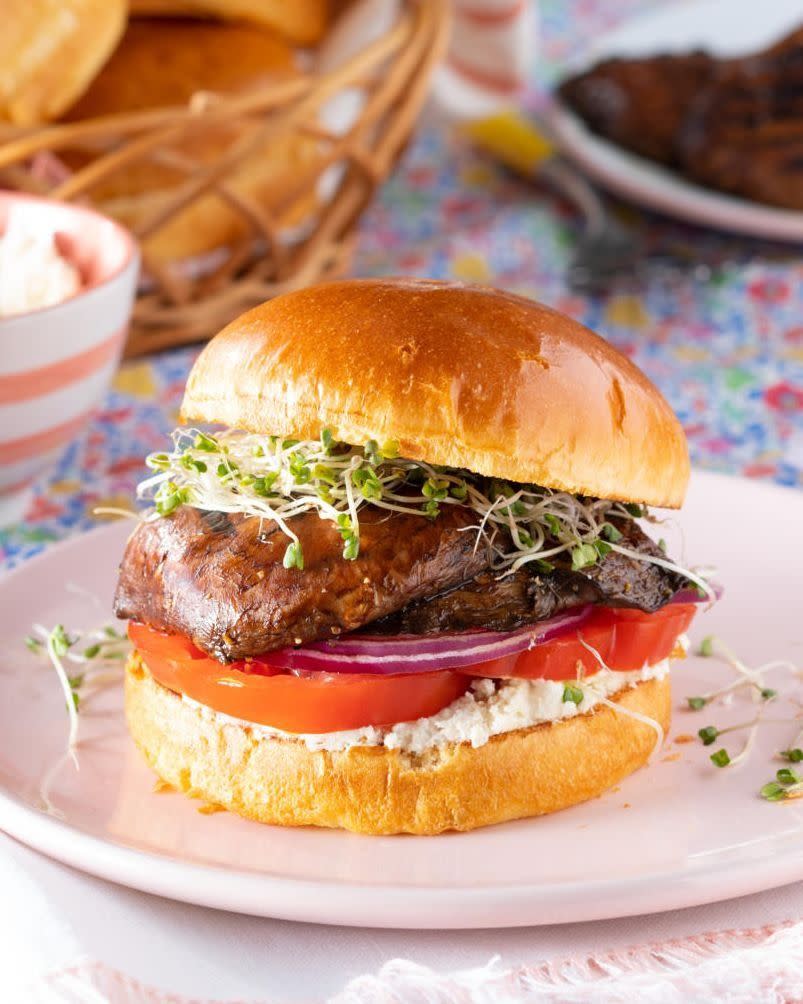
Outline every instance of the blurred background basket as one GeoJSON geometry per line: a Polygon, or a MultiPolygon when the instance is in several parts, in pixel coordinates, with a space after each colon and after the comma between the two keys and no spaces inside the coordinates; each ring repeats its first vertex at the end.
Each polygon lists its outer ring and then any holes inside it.
{"type": "Polygon", "coordinates": [[[143,275],[126,352],[130,356],[210,337],[240,312],[277,294],[346,272],[349,266],[355,222],[402,152],[426,96],[431,71],[445,48],[448,25],[448,0],[403,0],[394,23],[383,34],[333,69],[309,70],[235,94],[198,92],[187,104],[99,116],[45,126],[25,127],[4,124],[0,132],[0,185],[104,209],[98,194],[121,173],[168,169],[182,180],[128,224],[143,244],[143,275]],[[226,206],[229,236],[224,246],[204,255],[171,261],[168,238],[180,220],[186,229],[209,203],[210,197],[226,206]],[[267,196],[233,181],[267,149],[284,159],[267,196]],[[213,158],[208,155],[209,137],[228,139],[213,158]]]}

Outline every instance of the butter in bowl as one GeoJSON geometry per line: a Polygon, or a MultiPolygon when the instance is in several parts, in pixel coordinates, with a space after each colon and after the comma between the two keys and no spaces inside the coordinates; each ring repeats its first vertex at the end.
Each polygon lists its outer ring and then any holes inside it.
{"type": "Polygon", "coordinates": [[[122,353],[131,312],[139,267],[137,243],[122,226],[89,209],[12,192],[0,192],[0,527],[22,520],[33,483],[83,429],[107,390],[122,353]]]}

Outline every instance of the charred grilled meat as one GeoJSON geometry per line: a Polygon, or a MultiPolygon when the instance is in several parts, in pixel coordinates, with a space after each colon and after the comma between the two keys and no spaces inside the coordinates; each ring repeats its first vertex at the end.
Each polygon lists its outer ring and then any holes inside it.
{"type": "MultiPolygon", "coordinates": [[[[680,577],[655,565],[612,552],[601,562],[573,572],[566,560],[545,575],[533,563],[508,576],[491,571],[488,547],[478,543],[471,511],[449,506],[435,521],[413,515],[366,510],[361,520],[361,550],[355,561],[342,558],[342,540],[333,524],[311,513],[293,519],[292,528],[303,545],[305,569],[285,568],[281,560],[288,540],[276,525],[261,525],[260,519],[183,507],[169,517],[141,525],[130,540],[123,559],[115,602],[116,615],[191,637],[199,647],[226,662],[334,636],[364,627],[386,633],[425,633],[482,628],[506,630],[551,617],[562,610],[585,603],[633,606],[650,612],[665,603],[682,584],[680,577]]],[[[621,522],[624,545],[645,555],[662,553],[634,522],[621,522]]]]}
{"type": "Polygon", "coordinates": [[[635,153],[675,169],[701,184],[755,201],[795,209],[803,209],[803,27],[767,49],[744,58],[721,60],[700,52],[656,56],[642,59],[608,59],[561,83],[559,95],[594,132],[635,153]]]}

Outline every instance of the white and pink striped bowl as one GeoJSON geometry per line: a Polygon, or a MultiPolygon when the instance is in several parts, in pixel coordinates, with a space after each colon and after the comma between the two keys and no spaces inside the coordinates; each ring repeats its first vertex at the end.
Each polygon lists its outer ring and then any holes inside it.
{"type": "Polygon", "coordinates": [[[83,282],[81,292],[60,304],[0,319],[0,526],[22,518],[31,485],[71,440],[78,436],[108,388],[120,358],[131,313],[139,266],[139,254],[133,237],[118,224],[89,209],[12,192],[0,191],[0,232],[4,232],[9,211],[32,228],[56,233],[59,250],[79,269],[83,282]]]}

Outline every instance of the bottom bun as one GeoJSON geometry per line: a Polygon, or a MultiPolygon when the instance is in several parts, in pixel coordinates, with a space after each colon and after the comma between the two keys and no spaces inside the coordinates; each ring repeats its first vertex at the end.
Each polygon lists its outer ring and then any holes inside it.
{"type": "Polygon", "coordinates": [[[219,717],[185,701],[153,679],[136,651],[128,663],[126,677],[126,712],[131,736],[161,779],[181,791],[259,821],[278,825],[338,827],[365,834],[435,834],[450,830],[464,831],[509,820],[551,813],[597,796],[646,763],[656,743],[656,730],[625,712],[648,716],[668,730],[671,710],[670,678],[645,680],[611,698],[625,713],[603,705],[586,714],[552,724],[547,723],[498,735],[476,749],[467,743],[436,747],[419,756],[381,747],[359,746],[336,752],[308,749],[304,743],[219,717]]]}

